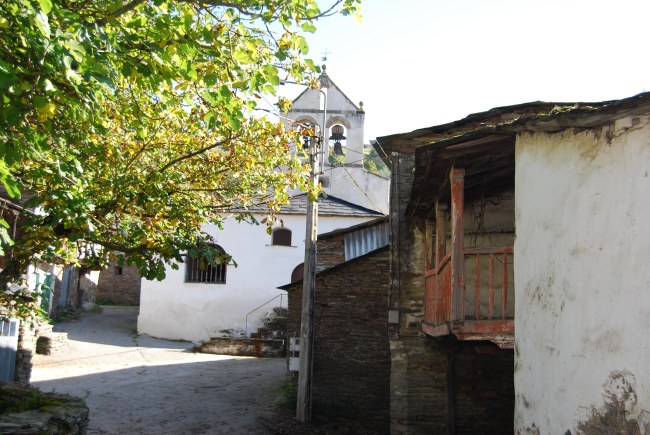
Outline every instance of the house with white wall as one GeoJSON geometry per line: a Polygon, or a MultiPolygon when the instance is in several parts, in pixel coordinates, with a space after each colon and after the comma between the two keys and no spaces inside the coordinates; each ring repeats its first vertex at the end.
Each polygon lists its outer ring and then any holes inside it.
{"type": "MultiPolygon", "coordinates": [[[[168,266],[164,281],[142,280],[138,324],[138,332],[162,338],[204,341],[211,337],[249,335],[275,307],[287,307],[286,291],[276,288],[293,280],[292,276],[302,278],[301,267],[304,259],[307,203],[306,194],[297,194],[292,197],[289,204],[278,213],[278,222],[271,235],[267,234],[265,225],[251,225],[231,217],[226,219],[221,230],[211,224],[203,228],[236,263],[215,267],[201,268],[197,261],[187,260],[176,270],[168,266]]],[[[301,128],[308,122],[316,132],[325,119],[326,125],[322,156],[328,157],[334,154],[334,145],[343,152],[335,159],[327,159],[320,180],[323,185],[323,194],[319,200],[318,227],[319,234],[356,225],[385,215],[388,210],[388,180],[363,170],[363,137],[364,111],[349,100],[325,73],[321,77],[322,91],[305,90],[294,101],[293,107],[284,120],[286,128],[301,128]],[[334,136],[332,129],[340,133],[334,136]]],[[[251,208],[249,212],[260,221],[266,210],[251,208]]],[[[298,143],[297,152],[303,146],[298,143]]]]}
{"type": "Polygon", "coordinates": [[[398,433],[436,432],[545,434],[550,433],[650,433],[649,344],[645,332],[650,316],[650,272],[643,264],[650,250],[650,118],[650,92],[626,99],[593,103],[531,103],[493,109],[451,123],[378,139],[378,146],[391,157],[393,170],[391,213],[391,287],[389,301],[389,334],[392,352],[391,383],[392,431],[398,433]]]}
{"type": "MultiPolygon", "coordinates": [[[[252,331],[274,307],[287,306],[286,292],[276,289],[281,285],[302,278],[301,268],[304,261],[307,199],[304,193],[291,198],[291,204],[283,208],[277,216],[281,224],[275,227],[271,235],[267,234],[265,225],[254,225],[231,218],[226,219],[221,230],[215,226],[207,226],[203,229],[214,238],[217,244],[235,260],[236,264],[219,265],[218,270],[198,270],[195,263],[186,260],[176,271],[168,266],[167,277],[162,281],[142,280],[138,332],[162,338],[201,341],[220,336],[241,336],[252,331]]],[[[319,201],[319,213],[318,232],[323,233],[359,224],[383,216],[379,212],[355,205],[331,196],[322,196],[319,201]]],[[[253,215],[261,219],[262,214],[256,215],[252,209],[253,215]]]]}

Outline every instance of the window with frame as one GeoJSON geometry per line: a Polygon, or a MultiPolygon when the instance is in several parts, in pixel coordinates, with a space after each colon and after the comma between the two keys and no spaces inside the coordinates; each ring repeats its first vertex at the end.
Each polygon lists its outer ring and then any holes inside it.
{"type": "MultiPolygon", "coordinates": [[[[186,267],[185,282],[190,283],[201,283],[224,284],[226,283],[226,277],[227,263],[222,259],[213,259],[202,257],[193,258],[188,255],[185,261],[186,267]]],[[[220,251],[225,252],[220,246],[217,245],[213,246],[220,251]]]]}
{"type": "Polygon", "coordinates": [[[272,245],[281,246],[291,246],[291,238],[292,234],[291,230],[284,228],[278,228],[273,231],[272,236],[272,245]]]}

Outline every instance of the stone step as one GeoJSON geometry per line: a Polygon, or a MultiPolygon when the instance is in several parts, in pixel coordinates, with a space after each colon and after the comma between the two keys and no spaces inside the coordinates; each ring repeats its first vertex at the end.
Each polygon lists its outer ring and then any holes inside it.
{"type": "Polygon", "coordinates": [[[212,338],[207,342],[205,342],[193,348],[193,351],[203,353],[226,355],[241,356],[274,357],[283,357],[286,355],[285,348],[285,341],[281,339],[270,339],[248,338],[239,339],[225,338],[212,338]]]}
{"type": "Polygon", "coordinates": [[[62,350],[67,349],[69,345],[67,336],[67,332],[47,332],[46,335],[39,336],[36,342],[36,353],[42,355],[49,355],[53,352],[62,350]]]}

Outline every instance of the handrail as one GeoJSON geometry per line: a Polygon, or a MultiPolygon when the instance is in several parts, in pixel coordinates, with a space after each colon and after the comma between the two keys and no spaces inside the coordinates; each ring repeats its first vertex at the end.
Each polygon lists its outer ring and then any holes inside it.
{"type": "Polygon", "coordinates": [[[513,254],[513,246],[505,246],[503,247],[482,247],[464,248],[464,255],[472,255],[493,254],[513,254]]]}
{"type": "Polygon", "coordinates": [[[442,259],[434,268],[426,270],[425,272],[425,276],[427,277],[439,274],[444,267],[451,261],[451,252],[448,252],[442,259]]]}
{"type": "Polygon", "coordinates": [[[280,298],[280,307],[282,307],[282,299],[284,295],[283,294],[279,294],[268,301],[255,308],[246,314],[245,321],[245,336],[248,337],[248,319],[249,315],[263,307],[278,298],[280,298]]]}

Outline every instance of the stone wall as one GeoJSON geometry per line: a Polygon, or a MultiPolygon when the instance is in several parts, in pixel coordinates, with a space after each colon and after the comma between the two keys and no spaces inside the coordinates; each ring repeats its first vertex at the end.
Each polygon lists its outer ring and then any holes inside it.
{"type": "Polygon", "coordinates": [[[44,393],[30,387],[13,384],[0,383],[0,396],[3,400],[0,409],[0,434],[86,434],[89,421],[89,409],[83,399],[64,394],[53,393],[44,393]]]}
{"type": "Polygon", "coordinates": [[[21,321],[20,325],[16,358],[16,364],[14,378],[15,381],[23,385],[28,385],[30,382],[32,367],[32,357],[35,352],[39,329],[38,325],[31,324],[21,321]]]}
{"type": "Polygon", "coordinates": [[[454,403],[454,425],[456,434],[475,434],[479,433],[500,434],[513,434],[514,398],[514,352],[510,349],[500,349],[494,344],[487,342],[474,343],[470,342],[458,342],[450,356],[451,360],[453,384],[452,389],[452,395],[454,403]]]}
{"type": "Polygon", "coordinates": [[[446,387],[448,358],[445,352],[441,350],[434,339],[423,335],[421,328],[423,316],[424,282],[423,272],[425,263],[424,230],[422,223],[404,215],[409,200],[413,178],[413,167],[414,159],[412,155],[394,154],[391,183],[391,244],[389,309],[399,312],[398,322],[389,326],[391,357],[391,434],[414,434],[447,433],[447,391],[446,387]]]}
{"type": "MultiPolygon", "coordinates": [[[[313,416],[315,420],[326,419],[330,421],[334,419],[354,420],[385,434],[389,429],[389,386],[390,364],[387,334],[388,248],[383,248],[317,274],[314,323],[313,416]]],[[[289,336],[298,336],[300,328],[300,311],[302,296],[302,283],[298,283],[289,288],[289,317],[288,326],[289,336]]]]}
{"type": "Polygon", "coordinates": [[[16,359],[16,365],[14,377],[14,381],[23,385],[28,385],[30,382],[32,367],[32,360],[33,356],[37,351],[37,341],[47,335],[52,335],[52,325],[45,323],[28,323],[21,320],[19,331],[16,359]]]}
{"type": "Polygon", "coordinates": [[[139,305],[140,297],[141,277],[136,266],[126,266],[119,267],[114,259],[105,270],[101,271],[97,288],[97,302],[101,304],[116,305],[139,305]]]}
{"type": "Polygon", "coordinates": [[[317,239],[317,261],[316,270],[319,271],[332,267],[345,261],[344,241],[344,234],[338,234],[331,236],[327,236],[317,239]]]}

